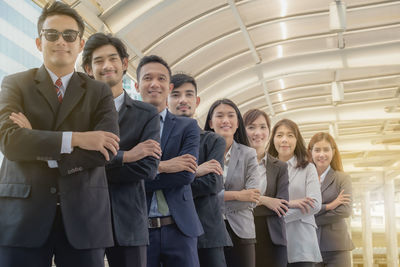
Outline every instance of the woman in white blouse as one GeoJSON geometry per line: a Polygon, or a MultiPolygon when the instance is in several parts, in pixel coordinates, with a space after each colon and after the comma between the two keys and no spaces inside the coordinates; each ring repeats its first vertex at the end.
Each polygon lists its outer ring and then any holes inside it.
{"type": "Polygon", "coordinates": [[[289,184],[289,210],[285,216],[287,239],[288,266],[305,267],[313,266],[317,263],[322,261],[316,231],[317,228],[314,216],[321,208],[321,194],[317,171],[314,164],[308,162],[307,156],[307,152],[304,141],[301,135],[297,124],[287,119],[283,119],[276,123],[272,131],[270,144],[268,149],[268,153],[288,163],[289,184]]]}
{"type": "Polygon", "coordinates": [[[211,130],[222,136],[226,140],[224,175],[223,174],[225,191],[220,194],[223,198],[224,202],[223,208],[224,212],[226,226],[232,240],[233,248],[229,248],[225,250],[225,254],[226,262],[228,267],[255,267],[255,228],[253,214],[253,209],[259,201],[260,197],[260,192],[259,188],[260,178],[255,150],[249,146],[242,117],[238,108],[230,99],[222,99],[213,103],[208,113],[204,130],[211,130]]]}

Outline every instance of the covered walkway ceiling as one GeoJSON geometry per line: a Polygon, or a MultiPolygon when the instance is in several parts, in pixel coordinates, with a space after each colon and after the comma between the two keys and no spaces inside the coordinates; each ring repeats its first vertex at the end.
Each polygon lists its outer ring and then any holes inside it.
{"type": "MultiPolygon", "coordinates": [[[[128,73],[134,80],[137,63],[144,55],[155,54],[162,56],[172,67],[173,72],[185,72],[193,75],[197,80],[202,101],[197,113],[198,120],[202,126],[209,107],[214,100],[225,97],[232,99],[244,112],[250,108],[259,108],[267,112],[274,122],[282,118],[290,118],[299,124],[306,141],[317,131],[328,131],[337,139],[343,155],[346,171],[353,173],[354,182],[365,186],[381,184],[383,178],[395,178],[400,176],[400,1],[356,0],[346,0],[347,29],[342,35],[331,31],[329,23],[329,6],[332,0],[163,0],[63,0],[79,11],[88,24],[87,36],[97,31],[109,32],[121,38],[129,48],[130,59],[128,73]],[[344,87],[344,98],[340,101],[333,101],[331,86],[336,80],[344,87]]],[[[41,6],[47,0],[36,0],[41,6]]]]}

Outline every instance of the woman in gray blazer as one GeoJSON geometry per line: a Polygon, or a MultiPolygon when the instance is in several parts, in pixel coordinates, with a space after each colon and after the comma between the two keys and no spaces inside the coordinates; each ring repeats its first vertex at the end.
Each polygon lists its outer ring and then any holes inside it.
{"type": "Polygon", "coordinates": [[[228,267],[255,267],[255,228],[253,214],[253,209],[260,198],[260,193],[259,186],[260,178],[256,156],[256,151],[249,146],[242,117],[238,108],[230,99],[222,99],[213,103],[209,110],[204,130],[214,131],[225,139],[226,143],[225,154],[224,177],[224,185],[225,189],[219,194],[224,203],[223,207],[225,223],[233,243],[233,248],[227,248],[225,251],[226,262],[228,267]]]}
{"type": "Polygon", "coordinates": [[[286,230],[284,216],[288,210],[288,202],[289,198],[288,187],[289,186],[287,164],[273,157],[266,153],[270,130],[270,119],[266,113],[258,109],[251,109],[244,114],[243,117],[247,135],[251,146],[256,149],[261,177],[260,187],[261,195],[259,203],[254,212],[254,216],[257,242],[255,246],[256,252],[256,267],[284,267],[287,265],[286,230]]]}
{"type": "Polygon", "coordinates": [[[351,255],[350,251],[355,248],[348,232],[345,219],[351,215],[352,209],[352,201],[351,194],[352,190],[351,183],[351,179],[348,174],[343,173],[343,169],[340,154],[337,146],[332,136],[327,133],[319,132],[312,137],[308,146],[308,151],[317,170],[321,186],[322,198],[322,206],[320,212],[315,215],[315,217],[318,228],[317,232],[323,261],[319,266],[340,267],[351,267],[351,255]]]}
{"type": "Polygon", "coordinates": [[[317,227],[315,221],[314,215],[320,210],[321,204],[321,195],[317,172],[315,166],[308,162],[306,148],[297,124],[287,119],[283,119],[276,123],[273,129],[268,150],[269,154],[280,159],[288,163],[289,185],[289,211],[285,214],[288,262],[288,266],[299,266],[303,267],[315,266],[315,263],[322,262],[316,231],[317,227]]]}

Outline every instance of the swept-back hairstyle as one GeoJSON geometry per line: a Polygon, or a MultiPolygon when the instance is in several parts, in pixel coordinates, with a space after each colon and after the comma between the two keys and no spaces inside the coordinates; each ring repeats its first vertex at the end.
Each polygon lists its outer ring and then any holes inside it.
{"type": "Polygon", "coordinates": [[[271,129],[271,124],[269,116],[263,111],[258,109],[250,109],[243,115],[244,125],[247,126],[253,123],[257,118],[261,116],[265,118],[269,132],[271,129]]]}
{"type": "MultiPolygon", "coordinates": [[[[107,35],[103,33],[96,33],[91,35],[87,41],[84,47],[82,57],[82,67],[86,72],[86,66],[92,67],[93,52],[97,49],[103,46],[107,45],[111,45],[115,47],[121,60],[125,58],[129,59],[129,55],[127,52],[126,46],[123,43],[119,38],[114,37],[110,34],[107,35]]],[[[126,70],[122,73],[126,74],[126,70]]]]}
{"type": "Polygon", "coordinates": [[[284,126],[288,128],[293,132],[296,139],[296,146],[294,152],[295,157],[296,155],[297,161],[297,168],[299,167],[304,168],[309,164],[308,160],[307,151],[306,149],[304,140],[296,123],[288,119],[282,119],[275,124],[272,130],[272,131],[268,148],[268,153],[274,157],[278,158],[278,153],[275,147],[274,140],[274,138],[277,132],[277,130],[280,126],[284,126]]]}
{"type": "Polygon", "coordinates": [[[48,17],[56,15],[65,15],[70,17],[74,19],[77,23],[79,31],[79,36],[81,39],[84,33],[85,26],[84,22],[82,18],[77,12],[76,10],[72,8],[68,5],[58,1],[55,1],[55,2],[46,4],[45,6],[42,10],[42,12],[38,19],[37,26],[38,34],[40,37],[44,22],[48,17]]]}
{"type": "Polygon", "coordinates": [[[238,127],[235,133],[234,134],[234,140],[238,143],[248,146],[249,146],[249,142],[246,133],[244,124],[243,119],[239,110],[235,103],[229,99],[224,98],[226,99],[221,99],[214,102],[211,106],[208,112],[207,118],[205,123],[204,130],[209,131],[214,131],[210,126],[210,122],[212,118],[215,108],[222,104],[228,105],[232,107],[235,111],[237,117],[238,123],[238,127]]]}
{"type": "Polygon", "coordinates": [[[169,78],[171,81],[171,71],[169,66],[166,61],[162,58],[156,55],[150,55],[142,58],[139,63],[136,72],[137,78],[137,82],[140,83],[140,73],[143,66],[150,63],[157,63],[161,64],[167,68],[169,74],[169,78]]]}
{"type": "Polygon", "coordinates": [[[308,145],[308,155],[310,162],[313,162],[312,157],[312,152],[313,148],[316,143],[321,141],[325,141],[329,143],[332,149],[333,153],[332,162],[331,160],[330,166],[336,171],[343,171],[343,167],[341,158],[339,150],[335,141],[333,137],[328,133],[323,132],[319,132],[314,135],[311,139],[308,145]]]}
{"type": "Polygon", "coordinates": [[[171,82],[174,86],[174,88],[177,88],[181,86],[186,83],[189,83],[193,85],[194,86],[196,95],[197,95],[197,85],[195,80],[192,76],[182,73],[176,73],[178,74],[174,74],[171,78],[171,82]]]}

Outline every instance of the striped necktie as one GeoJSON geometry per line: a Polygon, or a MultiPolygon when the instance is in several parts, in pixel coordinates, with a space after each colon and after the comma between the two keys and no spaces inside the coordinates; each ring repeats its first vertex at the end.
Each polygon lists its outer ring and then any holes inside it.
{"type": "Polygon", "coordinates": [[[55,89],[56,89],[57,96],[59,103],[62,103],[63,98],[61,89],[62,87],[62,83],[61,78],[58,78],[54,85],[55,85],[55,89]]]}

